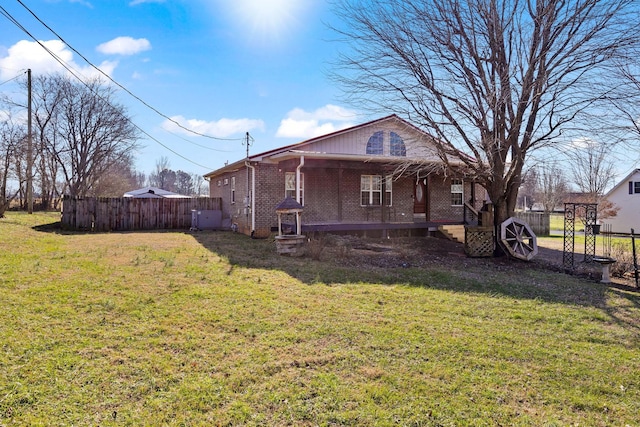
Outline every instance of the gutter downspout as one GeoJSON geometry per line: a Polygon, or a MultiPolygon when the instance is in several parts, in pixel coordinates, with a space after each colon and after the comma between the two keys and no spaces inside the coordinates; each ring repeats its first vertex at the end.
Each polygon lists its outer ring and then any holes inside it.
{"type": "MultiPolygon", "coordinates": [[[[297,166],[296,171],[296,201],[302,205],[301,200],[301,190],[300,186],[301,180],[301,170],[305,163],[305,160],[303,155],[301,156],[300,157],[300,164],[297,166]]],[[[301,235],[301,221],[297,221],[297,235],[301,235]]]]}
{"type": "Polygon", "coordinates": [[[248,160],[244,162],[248,169],[251,169],[251,173],[252,177],[251,181],[251,191],[250,198],[251,220],[251,237],[254,237],[255,229],[255,167],[251,165],[251,164],[248,160]]]}
{"type": "Polygon", "coordinates": [[[297,166],[296,171],[296,201],[301,204],[300,181],[301,183],[301,170],[305,163],[305,161],[304,156],[300,156],[300,164],[297,166]]]}

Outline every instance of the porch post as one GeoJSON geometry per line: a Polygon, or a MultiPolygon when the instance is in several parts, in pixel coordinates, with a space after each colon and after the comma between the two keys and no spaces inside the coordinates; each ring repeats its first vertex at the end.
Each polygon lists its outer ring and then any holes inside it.
{"type": "Polygon", "coordinates": [[[300,162],[296,169],[296,201],[300,204],[302,205],[301,194],[301,170],[305,163],[305,159],[303,155],[300,158],[300,162]]]}
{"type": "Polygon", "coordinates": [[[386,174],[384,170],[383,170],[381,174],[382,178],[382,185],[381,190],[382,188],[381,201],[381,221],[382,223],[386,222],[385,220],[387,207],[386,205],[387,201],[385,200],[386,196],[386,174]]]}
{"type": "Polygon", "coordinates": [[[430,198],[431,192],[430,194],[431,182],[431,173],[428,173],[426,177],[425,178],[425,196],[424,194],[425,202],[425,221],[430,221],[430,210],[431,202],[430,198]]]}
{"type": "Polygon", "coordinates": [[[342,192],[341,192],[343,177],[343,171],[342,164],[339,164],[338,173],[337,201],[338,219],[339,222],[342,222],[343,217],[342,212],[342,192]]]}

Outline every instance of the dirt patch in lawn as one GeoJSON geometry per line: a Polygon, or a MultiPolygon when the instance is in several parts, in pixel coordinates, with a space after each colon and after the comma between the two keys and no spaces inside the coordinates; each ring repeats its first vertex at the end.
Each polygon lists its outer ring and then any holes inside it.
{"type": "MultiPolygon", "coordinates": [[[[564,273],[563,260],[563,243],[560,239],[549,241],[545,240],[538,245],[538,254],[533,260],[526,262],[506,256],[496,257],[467,257],[463,244],[443,238],[435,237],[379,239],[370,239],[353,236],[324,236],[324,241],[316,244],[321,246],[322,258],[330,257],[339,264],[357,267],[370,266],[374,268],[388,268],[435,267],[458,270],[490,265],[499,270],[519,270],[524,268],[549,270],[564,273]]],[[[576,253],[574,257],[574,275],[583,277],[587,280],[600,281],[602,274],[602,268],[596,264],[587,264],[583,262],[583,254],[576,253]]],[[[634,281],[628,278],[612,277],[612,283],[627,287],[635,287],[634,281]]]]}

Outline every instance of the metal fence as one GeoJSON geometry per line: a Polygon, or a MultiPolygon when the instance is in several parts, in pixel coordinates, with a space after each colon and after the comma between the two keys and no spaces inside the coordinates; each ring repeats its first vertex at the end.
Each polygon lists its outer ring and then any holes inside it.
{"type": "Polygon", "coordinates": [[[76,230],[105,231],[122,231],[164,229],[190,229],[192,222],[192,210],[221,210],[221,198],[183,198],[179,199],[161,198],[115,198],[75,197],[65,196],[62,205],[62,214],[61,223],[64,228],[76,230]]]}

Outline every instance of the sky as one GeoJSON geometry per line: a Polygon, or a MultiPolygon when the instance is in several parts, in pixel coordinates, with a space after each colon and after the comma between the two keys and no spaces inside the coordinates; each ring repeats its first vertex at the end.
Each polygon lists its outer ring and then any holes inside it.
{"type": "Polygon", "coordinates": [[[329,25],[340,25],[327,0],[20,0],[2,0],[2,6],[30,35],[0,14],[0,92],[17,92],[14,77],[22,76],[29,67],[34,75],[67,71],[32,38],[39,40],[69,66],[85,77],[98,75],[93,64],[126,89],[117,91],[117,101],[124,105],[133,122],[152,138],[143,135],[136,157],[136,169],[149,175],[162,157],[168,158],[171,169],[203,174],[245,157],[247,148],[244,139],[247,131],[251,135],[250,153],[255,154],[361,123],[365,118],[359,111],[340,102],[341,90],[327,76],[340,47],[329,25]],[[205,136],[199,136],[177,126],[174,122],[205,136]],[[67,43],[62,43],[52,30],[67,43]]]}
{"type": "MultiPolygon", "coordinates": [[[[14,77],[23,76],[28,67],[34,75],[66,71],[56,60],[30,37],[36,38],[68,65],[87,78],[98,74],[93,64],[126,89],[117,91],[117,101],[124,105],[133,122],[149,136],[142,135],[136,158],[136,169],[149,175],[162,158],[166,158],[171,168],[201,175],[244,158],[247,148],[244,139],[247,131],[251,135],[250,154],[256,154],[375,119],[341,101],[342,90],[328,76],[340,50],[346,48],[337,41],[338,35],[329,27],[342,25],[328,0],[28,0],[3,0],[0,4],[30,35],[0,14],[0,92],[18,91],[14,77]],[[61,42],[53,32],[57,33],[66,43],[61,42]],[[185,128],[206,136],[189,133],[185,128]]],[[[637,166],[638,154],[615,155],[620,179],[637,166]]],[[[15,92],[14,97],[19,98],[25,94],[15,92]]]]}

